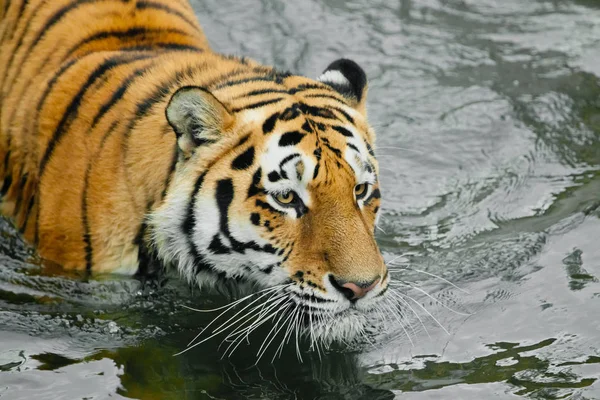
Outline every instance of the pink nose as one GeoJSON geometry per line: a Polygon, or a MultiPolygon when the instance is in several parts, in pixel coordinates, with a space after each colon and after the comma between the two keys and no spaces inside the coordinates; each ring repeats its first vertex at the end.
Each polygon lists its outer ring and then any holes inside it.
{"type": "Polygon", "coordinates": [[[354,295],[352,299],[358,299],[363,297],[377,285],[378,281],[378,280],[373,281],[370,285],[366,287],[362,287],[354,283],[350,282],[346,283],[342,285],[343,288],[350,289],[353,293],[354,295]]]}
{"type": "Polygon", "coordinates": [[[330,280],[333,286],[345,296],[349,301],[354,301],[363,297],[370,291],[376,287],[379,281],[379,277],[370,282],[365,283],[355,282],[350,282],[336,279],[330,274],[330,280]]]}

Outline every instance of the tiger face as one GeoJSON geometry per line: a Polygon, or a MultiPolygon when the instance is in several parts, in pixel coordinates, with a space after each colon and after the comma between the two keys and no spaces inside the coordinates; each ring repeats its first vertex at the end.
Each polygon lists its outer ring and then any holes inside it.
{"type": "MultiPolygon", "coordinates": [[[[267,302],[277,298],[282,313],[302,310],[303,318],[320,322],[311,325],[311,335],[320,335],[325,340],[351,340],[369,325],[369,311],[384,297],[390,277],[373,236],[380,204],[378,165],[373,151],[374,133],[367,123],[365,114],[366,78],[361,68],[350,60],[339,60],[329,66],[318,81],[296,76],[285,77],[278,87],[262,90],[271,97],[252,100],[241,96],[239,87],[211,90],[195,87],[180,88],[172,97],[166,110],[166,116],[177,135],[180,158],[163,204],[150,218],[157,254],[166,262],[174,264],[188,280],[201,286],[212,286],[219,281],[242,280],[271,294],[262,299],[267,302]]],[[[256,93],[251,85],[241,91],[256,93]]]]}

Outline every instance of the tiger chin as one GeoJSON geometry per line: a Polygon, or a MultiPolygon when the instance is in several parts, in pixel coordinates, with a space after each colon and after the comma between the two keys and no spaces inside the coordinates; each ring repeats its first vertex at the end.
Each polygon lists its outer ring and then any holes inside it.
{"type": "Polygon", "coordinates": [[[378,165],[374,152],[375,133],[368,124],[366,114],[367,80],[364,72],[353,60],[335,60],[317,80],[278,71],[247,59],[220,55],[211,50],[188,2],[172,0],[120,2],[14,0],[0,11],[1,50],[0,77],[3,91],[0,140],[2,214],[10,217],[43,259],[70,269],[99,273],[141,273],[152,264],[177,269],[186,281],[207,289],[221,282],[247,283],[255,287],[257,302],[272,311],[271,325],[290,318],[302,333],[325,342],[350,342],[374,326],[374,309],[385,301],[390,276],[373,236],[380,205],[378,165]]]}

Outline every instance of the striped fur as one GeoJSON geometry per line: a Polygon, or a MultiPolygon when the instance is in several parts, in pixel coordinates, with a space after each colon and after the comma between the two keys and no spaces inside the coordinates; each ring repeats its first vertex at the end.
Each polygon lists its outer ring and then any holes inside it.
{"type": "Polygon", "coordinates": [[[346,299],[335,282],[379,282],[373,298],[383,293],[389,278],[373,236],[380,199],[376,160],[373,151],[374,133],[365,120],[366,82],[361,68],[346,59],[333,63],[318,81],[282,72],[247,59],[219,55],[211,50],[187,0],[1,0],[0,5],[0,141],[1,213],[11,218],[44,259],[69,269],[130,273],[146,269],[149,263],[174,266],[191,282],[206,286],[223,279],[245,280],[263,287],[293,281],[298,298],[320,298],[344,308],[346,299]],[[277,195],[295,194],[293,206],[279,203],[277,195]],[[359,199],[355,193],[363,182],[368,191],[359,199]]]}

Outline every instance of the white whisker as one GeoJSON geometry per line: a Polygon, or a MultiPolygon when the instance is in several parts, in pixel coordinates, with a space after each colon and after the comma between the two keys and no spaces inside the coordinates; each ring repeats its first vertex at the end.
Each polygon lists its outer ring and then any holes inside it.
{"type": "Polygon", "coordinates": [[[409,287],[422,293],[431,299],[435,302],[439,304],[446,309],[458,315],[465,316],[469,316],[472,314],[463,313],[455,310],[451,308],[446,305],[441,301],[438,299],[434,297],[424,290],[416,286],[399,282],[398,281],[394,281],[389,283],[398,286],[409,287]]]}
{"type": "MultiPolygon", "coordinates": [[[[470,292],[460,287],[448,280],[435,274],[425,271],[417,269],[410,267],[401,267],[401,268],[396,270],[396,271],[401,270],[408,270],[413,271],[427,275],[438,279],[450,285],[456,289],[465,293],[466,294],[470,294],[470,292]]],[[[393,268],[389,269],[393,272],[395,272],[393,268]]]]}
{"type": "MultiPolygon", "coordinates": [[[[286,315],[284,312],[281,316],[277,321],[263,342],[257,353],[257,360],[255,364],[256,366],[270,345],[276,337],[279,332],[284,328],[293,315],[293,313],[289,313],[287,318],[283,322],[283,324],[278,328],[280,320],[281,322],[282,317],[286,315]],[[267,339],[271,336],[271,332],[274,332],[271,339],[267,343],[267,339]]],[[[289,303],[285,310],[287,311],[290,307],[289,303]]]]}
{"type": "Polygon", "coordinates": [[[422,310],[426,312],[429,316],[431,318],[443,329],[446,334],[450,335],[450,334],[444,326],[421,304],[410,296],[403,293],[398,292],[400,295],[409,299],[419,306],[422,310]]]}
{"type": "MultiPolygon", "coordinates": [[[[394,146],[383,146],[379,147],[379,146],[375,148],[375,151],[387,149],[394,150],[399,150],[412,152],[423,155],[424,154],[426,154],[426,152],[421,150],[412,149],[394,146]]],[[[377,158],[378,157],[381,155],[377,154],[377,158]]]]}
{"type": "MultiPolygon", "coordinates": [[[[269,294],[269,292],[266,292],[240,310],[230,318],[218,327],[213,330],[213,334],[189,346],[185,349],[180,352],[175,354],[174,357],[182,354],[203,343],[216,336],[224,330],[237,322],[234,320],[232,323],[229,323],[231,321],[238,315],[253,304],[260,300],[263,297],[269,294]],[[223,326],[227,324],[230,324],[225,327],[223,326]]],[[[223,314],[221,314],[210,323],[200,333],[197,337],[203,333],[210,325],[219,318],[223,314]]],[[[280,290],[282,288],[275,288],[280,290]]]]}
{"type": "MultiPolygon", "coordinates": [[[[207,312],[220,310],[226,308],[225,310],[216,317],[205,327],[188,343],[187,347],[191,346],[210,326],[229,310],[242,302],[247,299],[262,293],[269,293],[276,290],[285,288],[291,284],[286,284],[284,285],[280,285],[264,289],[257,292],[244,297],[245,298],[240,299],[221,307],[211,310],[200,310],[192,308],[185,306],[184,307],[194,311],[203,312],[207,312]]],[[[263,295],[258,298],[264,297],[263,295]]]]}
{"type": "Polygon", "coordinates": [[[422,326],[426,333],[429,338],[431,340],[431,336],[426,326],[420,317],[420,316],[412,307],[408,302],[401,297],[401,293],[397,292],[393,289],[389,289],[391,290],[389,292],[392,297],[406,305],[410,310],[416,317],[422,326]]]}
{"type": "Polygon", "coordinates": [[[414,347],[414,343],[413,343],[412,339],[407,331],[404,326],[404,324],[402,320],[398,315],[396,312],[395,312],[388,306],[387,308],[393,315],[404,332],[406,336],[410,342],[412,347],[414,347]]]}

